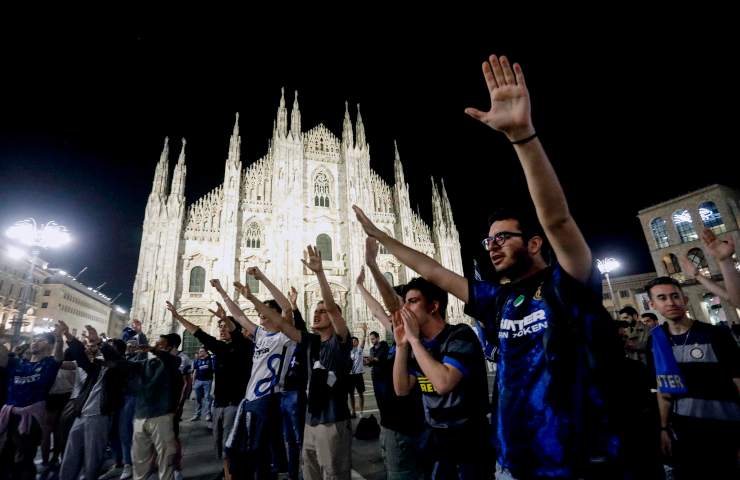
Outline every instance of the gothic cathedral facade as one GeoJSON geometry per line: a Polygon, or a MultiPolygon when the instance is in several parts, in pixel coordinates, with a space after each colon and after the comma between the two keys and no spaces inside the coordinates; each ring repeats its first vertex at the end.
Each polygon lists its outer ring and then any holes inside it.
{"type": "MultiPolygon", "coordinates": [[[[185,139],[170,181],[169,170],[169,147],[167,139],[155,171],[152,189],[145,211],[141,246],[133,292],[132,318],[140,319],[149,335],[183,330],[165,309],[165,301],[171,301],[184,316],[207,332],[216,333],[215,319],[209,312],[220,298],[208,281],[217,277],[233,296],[235,280],[245,281],[247,267],[258,266],[284,292],[293,286],[299,291],[298,306],[306,319],[310,319],[321,294],[315,276],[300,262],[306,245],[318,245],[337,304],[341,306],[353,334],[361,330],[359,324],[367,322],[370,330],[384,331],[374,319],[353,285],[364,263],[365,236],[350,207],[355,204],[361,207],[379,227],[404,243],[431,256],[456,273],[463,274],[459,237],[444,184],[439,188],[432,178],[433,223],[431,229],[410,206],[409,193],[397,147],[395,148],[394,185],[390,186],[370,168],[370,153],[359,108],[354,129],[346,107],[341,140],[322,125],[303,133],[297,93],[289,116],[282,94],[267,155],[244,168],[241,161],[238,113],[230,142],[223,183],[188,207],[185,198],[185,139]]],[[[393,285],[408,282],[415,274],[381,249],[377,263],[393,285]]],[[[465,321],[462,303],[451,295],[447,313],[450,323],[465,321]]],[[[249,282],[261,299],[270,297],[264,286],[249,282]]],[[[248,315],[255,315],[250,303],[240,297],[237,301],[248,315]]],[[[372,277],[367,275],[366,287],[378,297],[372,277]]]]}

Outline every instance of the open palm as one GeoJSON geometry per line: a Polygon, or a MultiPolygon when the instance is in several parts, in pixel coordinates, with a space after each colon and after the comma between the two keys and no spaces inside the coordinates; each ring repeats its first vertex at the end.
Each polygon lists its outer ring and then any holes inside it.
{"type": "Polygon", "coordinates": [[[491,104],[490,110],[486,112],[471,108],[466,108],[465,113],[487,125],[495,130],[505,133],[512,141],[517,140],[534,133],[531,119],[530,102],[529,95],[521,68],[517,63],[512,70],[507,58],[503,56],[499,58],[492,54],[488,61],[483,63],[483,72],[490,96],[491,104]]]}
{"type": "Polygon", "coordinates": [[[308,245],[304,256],[306,257],[302,261],[306,267],[313,271],[317,273],[323,270],[321,255],[320,251],[314,246],[308,245]]]}
{"type": "Polygon", "coordinates": [[[727,235],[725,240],[721,240],[709,229],[704,229],[701,235],[705,247],[714,258],[719,262],[731,257],[735,251],[735,247],[734,242],[731,236],[727,235]]]}

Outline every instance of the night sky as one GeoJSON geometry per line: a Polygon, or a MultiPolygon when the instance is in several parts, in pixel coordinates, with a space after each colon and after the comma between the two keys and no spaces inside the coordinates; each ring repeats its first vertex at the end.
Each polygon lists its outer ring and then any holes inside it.
{"type": "Polygon", "coordinates": [[[63,25],[4,31],[0,116],[0,163],[4,180],[0,189],[0,228],[29,216],[66,225],[76,240],[66,248],[43,254],[54,266],[74,273],[89,266],[79,280],[93,286],[107,282],[102,291],[129,307],[138,256],[144,209],[164,137],[170,136],[173,167],[183,136],[188,140],[186,198],[190,203],[220,184],[235,112],[239,111],[244,167],[266,153],[282,85],[286,87],[288,107],[298,89],[304,132],[322,122],[339,137],[346,98],[354,121],[359,102],[371,150],[371,166],[391,185],[393,181],[393,139],[397,139],[413,205],[431,225],[430,176],[444,178],[460,233],[467,275],[487,231],[486,215],[496,207],[529,200],[521,168],[504,138],[463,114],[464,107],[489,108],[488,96],[479,66],[489,53],[505,54],[522,65],[531,94],[535,126],[561,180],[574,215],[597,256],[615,256],[623,262],[622,275],[654,270],[637,217],[637,210],[715,182],[740,187],[734,141],[737,122],[725,120],[737,111],[737,52],[721,11],[706,20],[697,15],[680,23],[659,17],[602,24],[603,17],[571,24],[552,22],[550,29],[531,25],[501,29],[497,22],[472,10],[457,18],[384,15],[345,22],[333,20],[309,25],[252,19],[237,28],[209,21],[142,23],[123,28],[101,26],[94,30],[63,25]]]}

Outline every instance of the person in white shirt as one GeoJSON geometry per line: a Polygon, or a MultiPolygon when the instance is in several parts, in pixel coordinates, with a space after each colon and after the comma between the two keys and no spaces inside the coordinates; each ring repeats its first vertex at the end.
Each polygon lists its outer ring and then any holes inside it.
{"type": "Polygon", "coordinates": [[[362,324],[361,326],[363,333],[361,342],[357,337],[352,336],[352,347],[351,354],[352,366],[350,376],[349,394],[351,399],[352,414],[352,418],[356,418],[356,405],[354,392],[356,391],[359,398],[360,416],[364,410],[364,394],[365,390],[364,379],[364,356],[363,354],[367,332],[367,324],[362,324]]]}

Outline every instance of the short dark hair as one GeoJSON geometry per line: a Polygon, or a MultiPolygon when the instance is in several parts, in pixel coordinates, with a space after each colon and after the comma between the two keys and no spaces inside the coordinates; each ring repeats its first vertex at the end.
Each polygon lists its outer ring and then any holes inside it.
{"type": "Polygon", "coordinates": [[[352,335],[351,340],[355,341],[353,340],[357,340],[359,343],[359,338],[355,336],[353,336],[352,335]]]}
{"type": "Polygon", "coordinates": [[[536,215],[529,209],[506,207],[501,207],[488,216],[488,223],[489,229],[492,224],[497,221],[508,220],[515,220],[518,224],[519,228],[522,233],[523,240],[527,241],[536,235],[541,238],[543,243],[540,251],[544,258],[548,260],[550,253],[549,243],[542,227],[537,219],[536,215]]]}
{"type": "Polygon", "coordinates": [[[633,316],[638,315],[638,311],[633,307],[628,305],[619,310],[618,314],[627,314],[631,316],[633,316]]]}
{"type": "Polygon", "coordinates": [[[117,338],[113,338],[109,342],[112,346],[119,354],[120,355],[124,355],[126,351],[127,347],[126,343],[122,340],[117,338]]]}
{"type": "Polygon", "coordinates": [[[396,294],[403,297],[404,295],[404,290],[405,284],[401,284],[393,286],[393,290],[397,293],[396,294]]]}
{"type": "MultiPolygon", "coordinates": [[[[231,322],[235,327],[234,331],[241,331],[242,328],[240,324],[236,321],[234,317],[229,315],[230,316],[226,316],[227,319],[231,321],[231,322]]],[[[223,323],[225,324],[226,323],[224,319],[219,319],[217,323],[219,324],[223,323]]]]}
{"type": "Polygon", "coordinates": [[[265,305],[277,311],[277,312],[282,314],[282,309],[281,307],[276,300],[272,299],[270,299],[263,302],[265,305]]]}
{"type": "Polygon", "coordinates": [[[168,347],[177,349],[180,345],[181,344],[181,340],[180,336],[176,333],[172,333],[168,334],[164,334],[160,335],[160,338],[162,338],[166,340],[168,345],[168,347]]]}
{"type": "Polygon", "coordinates": [[[373,335],[377,337],[380,337],[379,333],[376,331],[372,331],[368,334],[371,336],[373,336],[373,335]]]}
{"type": "Polygon", "coordinates": [[[646,312],[642,314],[641,317],[646,317],[651,319],[656,322],[658,321],[658,317],[654,313],[648,312],[646,312]]]}
{"type": "Polygon", "coordinates": [[[448,302],[448,293],[435,284],[426,280],[421,277],[415,277],[404,286],[402,295],[405,299],[406,294],[411,290],[419,290],[426,300],[427,302],[438,301],[439,303],[439,312],[442,318],[446,319],[446,310],[448,302]]]}
{"type": "Polygon", "coordinates": [[[48,343],[53,346],[56,342],[56,338],[54,334],[50,332],[45,332],[35,335],[35,337],[38,337],[42,339],[48,343]]]}
{"type": "MultiPolygon", "coordinates": [[[[342,312],[342,311],[341,307],[337,304],[335,302],[335,305],[339,311],[341,314],[342,312]]],[[[317,302],[317,306],[319,304],[325,304],[324,300],[321,300],[317,302]]]]}
{"type": "Polygon", "coordinates": [[[663,277],[658,277],[652,280],[645,285],[645,291],[652,300],[651,290],[656,286],[661,285],[672,285],[676,287],[682,294],[683,292],[681,286],[679,282],[673,278],[666,276],[661,276],[663,277]]]}

